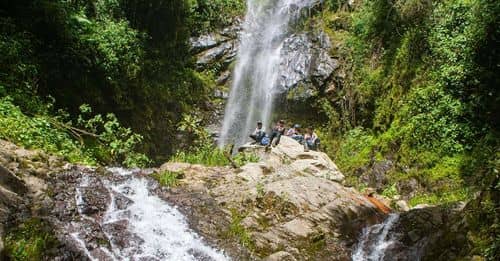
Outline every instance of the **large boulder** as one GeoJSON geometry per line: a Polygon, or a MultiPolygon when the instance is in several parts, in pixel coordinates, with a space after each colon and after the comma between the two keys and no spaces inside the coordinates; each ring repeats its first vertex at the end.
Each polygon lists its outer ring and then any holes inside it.
{"type": "Polygon", "coordinates": [[[460,202],[451,205],[435,206],[426,206],[414,208],[409,211],[401,213],[398,220],[390,230],[393,241],[398,243],[386,250],[386,256],[390,256],[395,260],[407,260],[408,258],[416,260],[456,260],[469,253],[464,253],[467,243],[467,237],[468,225],[463,214],[465,204],[460,202]]]}
{"type": "Polygon", "coordinates": [[[344,260],[349,258],[352,246],[361,230],[366,225],[380,220],[383,216],[371,202],[353,188],[346,188],[340,183],[344,177],[327,155],[321,152],[312,151],[304,152],[302,145],[288,137],[282,137],[279,145],[266,152],[263,147],[250,145],[243,148],[246,153],[253,153],[262,157],[259,162],[247,164],[237,169],[226,167],[207,167],[182,163],[166,163],[160,169],[184,173],[179,186],[164,194],[166,198],[184,207],[186,215],[193,221],[194,228],[207,238],[235,237],[243,241],[252,254],[254,259],[265,258],[269,260],[323,260],[328,258],[334,260],[344,260]],[[210,220],[205,218],[208,212],[211,216],[210,220]],[[192,201],[195,194],[197,199],[192,201]]]}

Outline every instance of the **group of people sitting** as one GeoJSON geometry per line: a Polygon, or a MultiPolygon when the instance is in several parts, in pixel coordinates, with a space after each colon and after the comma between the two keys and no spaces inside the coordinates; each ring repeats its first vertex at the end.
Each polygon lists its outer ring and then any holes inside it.
{"type": "Polygon", "coordinates": [[[270,135],[267,135],[263,127],[262,121],[257,122],[257,126],[253,133],[250,136],[256,143],[267,147],[274,146],[278,145],[280,141],[281,136],[285,135],[291,138],[304,145],[304,151],[313,150],[319,150],[320,142],[319,138],[314,131],[312,127],[307,127],[304,134],[302,134],[302,129],[299,124],[295,124],[290,128],[286,129],[284,120],[279,120],[273,128],[270,135]]]}

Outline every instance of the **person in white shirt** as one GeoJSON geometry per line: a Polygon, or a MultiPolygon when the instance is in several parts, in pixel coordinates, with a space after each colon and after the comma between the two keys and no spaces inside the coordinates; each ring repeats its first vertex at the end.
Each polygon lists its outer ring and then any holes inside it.
{"type": "Polygon", "coordinates": [[[265,135],[265,131],[264,131],[262,122],[258,121],[260,122],[257,122],[257,126],[253,133],[250,136],[255,142],[260,143],[265,135]]]}

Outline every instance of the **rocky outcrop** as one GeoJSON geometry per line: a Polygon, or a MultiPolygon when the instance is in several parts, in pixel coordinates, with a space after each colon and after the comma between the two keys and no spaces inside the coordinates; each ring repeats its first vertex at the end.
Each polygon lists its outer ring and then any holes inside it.
{"type": "Polygon", "coordinates": [[[341,183],[344,178],[333,162],[323,153],[314,151],[304,152],[303,147],[295,141],[287,137],[282,137],[280,144],[267,153],[262,148],[249,146],[244,150],[259,154],[262,159],[259,163],[250,163],[238,169],[224,168],[210,168],[182,163],[165,163],[159,171],[183,172],[181,184],[166,194],[166,198],[186,208],[186,214],[194,221],[193,226],[207,238],[218,238],[222,235],[236,237],[253,253],[252,259],[264,258],[268,260],[302,260],[307,259],[318,260],[327,258],[331,260],[344,260],[349,258],[352,244],[356,241],[357,235],[366,224],[378,221],[383,215],[362,195],[354,189],[344,187],[341,183]],[[224,220],[229,226],[221,226],[214,218],[205,219],[208,212],[218,220],[224,220]],[[195,202],[192,195],[197,195],[195,202]]]}
{"type": "Polygon", "coordinates": [[[45,216],[50,210],[52,206],[50,198],[47,194],[47,188],[45,180],[52,171],[56,171],[62,168],[63,161],[57,157],[48,155],[42,152],[33,150],[26,150],[6,141],[0,140],[0,259],[4,258],[3,248],[4,246],[3,241],[5,233],[28,220],[34,217],[45,216]]]}
{"type": "Polygon", "coordinates": [[[292,98],[295,99],[305,99],[311,97],[318,89],[317,87],[323,86],[333,73],[338,67],[338,61],[332,58],[329,53],[331,46],[329,37],[323,32],[317,33],[307,33],[293,34],[284,41],[280,64],[280,71],[279,75],[278,86],[284,92],[289,91],[298,86],[306,86],[307,88],[296,93],[292,98]]]}
{"type": "Polygon", "coordinates": [[[3,239],[6,227],[3,226],[12,223],[11,218],[13,217],[14,213],[20,210],[20,206],[24,203],[22,197],[27,190],[26,186],[23,181],[13,174],[11,171],[0,165],[0,256],[1,258],[4,247],[2,239],[3,239]]]}
{"type": "MultiPolygon", "coordinates": [[[[462,214],[465,204],[461,203],[454,204],[456,205],[439,206],[416,207],[407,212],[400,213],[392,226],[383,229],[388,229],[389,241],[384,242],[389,246],[384,251],[384,255],[392,260],[455,260],[468,254],[463,251],[467,243],[467,233],[468,229],[466,220],[462,214]]],[[[382,244],[372,238],[372,244],[382,244]]]]}
{"type": "Polygon", "coordinates": [[[229,65],[235,60],[239,43],[239,34],[241,31],[241,20],[235,19],[234,24],[230,26],[214,32],[196,37],[190,38],[191,52],[196,56],[196,67],[201,71],[216,67],[218,74],[216,77],[218,85],[224,85],[230,77],[229,65]]]}
{"type": "MultiPolygon", "coordinates": [[[[0,233],[2,237],[26,221],[35,218],[42,221],[58,241],[47,253],[46,258],[56,260],[87,260],[91,257],[106,261],[111,256],[124,257],[141,253],[141,245],[145,237],[132,229],[131,223],[137,215],[131,212],[142,200],[132,199],[143,188],[144,197],[154,197],[155,207],[175,212],[175,208],[162,205],[158,198],[174,204],[186,216],[191,228],[198,232],[212,246],[223,249],[227,255],[237,260],[348,260],[362,229],[369,225],[381,222],[386,216],[366,197],[355,190],[342,185],[344,177],[333,162],[323,153],[314,151],[304,152],[301,145],[289,138],[282,137],[281,144],[267,152],[260,146],[246,146],[243,151],[259,155],[261,160],[238,168],[222,167],[208,167],[183,163],[167,163],[157,170],[134,170],[95,168],[66,164],[62,159],[36,151],[26,150],[0,140],[0,233]],[[180,178],[178,187],[162,188],[151,176],[152,172],[176,172],[180,178]],[[113,212],[121,217],[115,219],[113,212]]],[[[394,244],[386,250],[394,260],[405,260],[409,257],[417,257],[423,260],[452,260],[468,254],[464,252],[468,243],[467,232],[470,228],[464,213],[464,205],[415,207],[409,211],[403,201],[398,208],[406,212],[399,213],[397,220],[388,231],[394,244]]],[[[169,236],[149,224],[151,236],[169,236]]],[[[209,252],[198,252],[194,247],[192,254],[203,260],[209,252]]],[[[4,244],[0,240],[0,254],[4,244]]]]}
{"type": "MultiPolygon", "coordinates": [[[[324,32],[307,33],[303,32],[290,35],[284,42],[281,51],[280,67],[277,87],[280,92],[292,92],[292,99],[299,100],[307,99],[315,94],[318,90],[318,88],[324,86],[338,67],[338,61],[329,54],[331,47],[330,39],[324,32]],[[300,87],[297,91],[292,91],[297,87],[300,87]]],[[[232,73],[229,65],[235,60],[239,45],[239,35],[241,32],[241,21],[237,19],[234,25],[212,33],[191,38],[190,42],[192,53],[194,53],[197,59],[196,63],[199,70],[205,70],[216,67],[218,73],[216,77],[218,85],[224,85],[228,84],[232,73]]],[[[227,93],[223,93],[218,96],[227,97],[227,93]]]]}

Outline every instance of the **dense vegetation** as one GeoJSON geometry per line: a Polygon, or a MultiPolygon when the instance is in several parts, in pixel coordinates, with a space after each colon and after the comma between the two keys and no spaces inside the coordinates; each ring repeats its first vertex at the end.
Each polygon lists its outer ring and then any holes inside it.
{"type": "MultiPolygon", "coordinates": [[[[96,113],[105,115],[112,113],[117,116],[101,117],[105,120],[120,122],[131,129],[129,134],[135,138],[128,143],[130,151],[141,151],[157,161],[163,160],[175,150],[177,126],[184,112],[206,109],[206,101],[213,86],[213,80],[194,69],[193,58],[189,51],[188,41],[189,37],[226,25],[244,10],[243,1],[231,0],[204,1],[200,0],[145,1],[127,0],[76,0],[72,1],[54,0],[16,1],[1,1],[0,11],[0,97],[10,97],[2,100],[2,105],[17,111],[16,115],[10,114],[1,117],[21,117],[28,122],[33,117],[34,123],[27,124],[36,128],[27,133],[17,130],[17,136],[7,135],[16,126],[10,125],[2,126],[4,138],[32,147],[47,149],[52,152],[59,150],[63,155],[67,149],[81,155],[74,160],[97,161],[110,157],[101,154],[115,154],[105,146],[95,149],[96,141],[87,135],[81,140],[72,138],[71,130],[56,127],[61,123],[76,122],[80,113],[80,106],[86,104],[96,113]],[[36,135],[48,131],[55,134],[58,144],[51,148],[46,147],[54,138],[36,135]],[[45,119],[44,124],[39,123],[41,119],[45,119]],[[133,135],[132,131],[142,136],[133,135]]],[[[116,142],[126,143],[129,138],[117,137],[116,142]]],[[[91,132],[92,127],[83,124],[82,129],[91,132]]]]}
{"type": "MultiPolygon", "coordinates": [[[[463,200],[471,202],[466,210],[471,231],[467,236],[471,243],[464,251],[492,258],[500,255],[500,203],[499,90],[500,2],[493,0],[366,0],[362,1],[326,0],[299,29],[314,30],[320,28],[328,33],[333,42],[332,56],[339,58],[344,77],[335,79],[336,92],[317,98],[316,108],[325,116],[320,131],[325,149],[348,176],[348,182],[361,188],[367,185],[361,175],[380,165],[389,166],[378,191],[388,196],[404,194],[405,184],[415,184],[409,199],[411,205],[423,203],[444,203],[463,200]]],[[[66,157],[68,161],[92,164],[120,164],[135,166],[162,161],[172,153],[175,160],[216,166],[230,163],[223,150],[213,150],[209,135],[200,127],[204,120],[195,112],[209,109],[208,101],[215,85],[212,75],[196,71],[188,43],[189,38],[229,24],[244,11],[244,0],[69,0],[9,0],[0,2],[0,137],[30,148],[37,148],[66,157]],[[180,131],[185,135],[182,140],[176,133],[180,131]]],[[[174,186],[179,173],[164,173],[157,178],[165,185],[174,186]]],[[[258,160],[254,155],[241,155],[233,159],[237,165],[258,160]]],[[[13,251],[28,244],[39,245],[23,238],[14,239],[24,245],[7,245],[13,251]]]]}
{"type": "Polygon", "coordinates": [[[312,20],[312,26],[320,26],[328,32],[336,46],[332,51],[333,55],[341,59],[346,76],[336,84],[340,87],[336,93],[319,101],[318,106],[327,116],[328,122],[321,130],[327,149],[355,186],[364,186],[361,174],[380,164],[391,167],[385,173],[386,179],[378,189],[382,193],[389,195],[404,194],[400,189],[411,180],[416,180],[417,184],[410,199],[411,206],[421,203],[441,203],[472,199],[477,201],[477,206],[469,210],[475,232],[470,235],[474,242],[470,249],[463,250],[493,258],[499,255],[500,242],[499,225],[500,180],[498,173],[500,161],[498,120],[500,75],[498,74],[500,34],[500,2],[491,0],[445,0],[439,1],[417,0],[404,1],[366,0],[350,5],[345,1],[326,1],[322,13],[312,20]]]}

